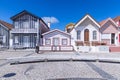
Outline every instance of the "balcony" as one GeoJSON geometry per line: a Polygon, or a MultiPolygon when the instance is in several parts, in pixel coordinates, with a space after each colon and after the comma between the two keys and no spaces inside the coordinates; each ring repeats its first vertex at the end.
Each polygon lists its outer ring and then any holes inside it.
{"type": "Polygon", "coordinates": [[[37,33],[37,29],[13,29],[12,28],[11,33],[37,33]]]}

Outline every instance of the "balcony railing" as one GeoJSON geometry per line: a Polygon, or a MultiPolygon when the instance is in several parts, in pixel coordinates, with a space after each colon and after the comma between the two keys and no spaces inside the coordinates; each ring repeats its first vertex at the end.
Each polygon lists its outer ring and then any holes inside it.
{"type": "Polygon", "coordinates": [[[13,29],[12,28],[11,33],[37,33],[37,29],[13,29]]]}

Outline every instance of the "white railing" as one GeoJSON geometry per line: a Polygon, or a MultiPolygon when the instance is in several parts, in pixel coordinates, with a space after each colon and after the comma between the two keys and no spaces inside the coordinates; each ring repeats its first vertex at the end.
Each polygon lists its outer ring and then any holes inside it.
{"type": "Polygon", "coordinates": [[[37,33],[37,29],[13,29],[12,28],[11,33],[37,33]]]}
{"type": "Polygon", "coordinates": [[[42,51],[73,51],[73,46],[39,46],[39,50],[42,51]]]}

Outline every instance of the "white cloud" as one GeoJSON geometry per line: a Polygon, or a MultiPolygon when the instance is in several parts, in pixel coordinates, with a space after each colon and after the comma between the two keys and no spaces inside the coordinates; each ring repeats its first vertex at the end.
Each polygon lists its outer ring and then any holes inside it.
{"type": "Polygon", "coordinates": [[[42,18],[46,23],[50,22],[51,23],[58,23],[59,21],[57,18],[53,17],[42,17],[42,18]]]}

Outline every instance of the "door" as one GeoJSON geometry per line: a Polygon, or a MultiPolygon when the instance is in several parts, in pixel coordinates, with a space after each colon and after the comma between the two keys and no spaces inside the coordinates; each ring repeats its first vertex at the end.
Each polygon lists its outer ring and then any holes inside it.
{"type": "Polygon", "coordinates": [[[84,41],[87,42],[89,41],[89,30],[87,29],[85,29],[84,34],[84,41]]]}
{"type": "Polygon", "coordinates": [[[29,36],[24,36],[24,40],[23,38],[24,42],[23,40],[24,46],[25,47],[29,47],[30,45],[29,40],[30,40],[29,36]]]}
{"type": "Polygon", "coordinates": [[[53,49],[54,51],[58,51],[59,49],[59,38],[53,38],[53,49]]]}
{"type": "Polygon", "coordinates": [[[115,44],[115,33],[112,33],[111,36],[111,44],[115,44]]]}

